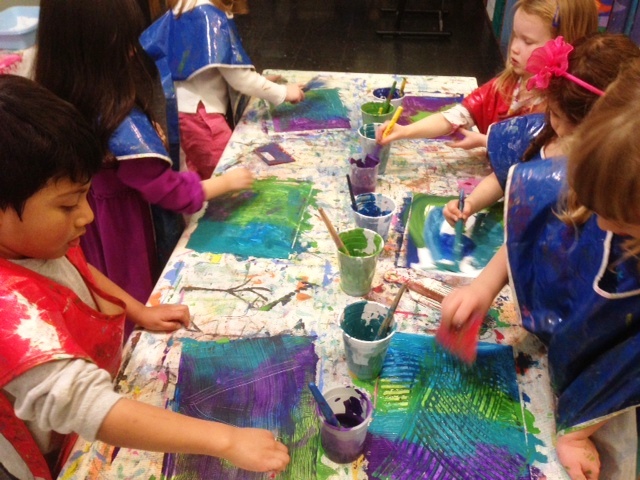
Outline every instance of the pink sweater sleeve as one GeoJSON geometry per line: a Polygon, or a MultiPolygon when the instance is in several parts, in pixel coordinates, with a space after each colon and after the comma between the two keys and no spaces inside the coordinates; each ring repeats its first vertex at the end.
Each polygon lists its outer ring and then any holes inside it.
{"type": "Polygon", "coordinates": [[[150,203],[178,213],[192,214],[200,210],[205,200],[203,190],[199,176],[193,172],[175,172],[167,162],[158,158],[143,158],[141,159],[119,161],[117,177],[126,185],[140,192],[144,199],[150,203]]]}

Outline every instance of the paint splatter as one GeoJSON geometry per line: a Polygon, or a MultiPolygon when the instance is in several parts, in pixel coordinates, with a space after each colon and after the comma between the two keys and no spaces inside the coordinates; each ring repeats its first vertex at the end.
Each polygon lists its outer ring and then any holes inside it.
{"type": "MultiPolygon", "coordinates": [[[[477,362],[470,368],[442,350],[430,336],[396,333],[389,349],[379,381],[377,406],[370,429],[371,437],[366,449],[371,478],[388,480],[412,478],[447,479],[530,479],[528,460],[531,456],[527,444],[511,347],[483,343],[479,345],[477,362]]],[[[367,387],[371,392],[375,388],[373,384],[367,387]]]]}
{"type": "MultiPolygon", "coordinates": [[[[170,407],[175,411],[198,418],[244,427],[264,428],[276,432],[281,441],[288,446],[292,455],[291,464],[277,477],[282,480],[296,480],[316,477],[316,457],[319,446],[319,430],[314,401],[306,385],[314,380],[318,358],[313,345],[314,338],[305,336],[276,336],[272,337],[236,340],[225,343],[196,341],[184,338],[175,395],[170,407]]],[[[227,480],[253,480],[264,478],[264,474],[244,471],[214,457],[178,454],[167,454],[164,461],[163,472],[166,478],[179,479],[223,478],[227,480]]]]}
{"type": "Polygon", "coordinates": [[[339,89],[319,89],[306,92],[305,100],[297,104],[283,103],[271,111],[275,132],[291,132],[330,129],[347,129],[351,127],[348,110],[340,98],[339,89]]]}
{"type": "Polygon", "coordinates": [[[315,202],[315,191],[311,182],[297,181],[285,181],[274,178],[268,178],[254,182],[252,190],[233,196],[228,196],[210,201],[204,214],[186,246],[198,252],[230,253],[245,257],[252,256],[262,258],[288,258],[291,253],[302,251],[302,246],[297,243],[300,231],[311,231],[310,214],[306,213],[307,206],[315,202]]]}

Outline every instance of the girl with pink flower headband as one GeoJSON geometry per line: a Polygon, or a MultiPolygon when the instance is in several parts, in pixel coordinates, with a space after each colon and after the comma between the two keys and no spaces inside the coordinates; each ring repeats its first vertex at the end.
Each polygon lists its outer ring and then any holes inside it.
{"type": "MultiPolygon", "coordinates": [[[[549,40],[561,35],[570,43],[586,35],[597,31],[598,23],[598,12],[595,0],[518,0],[514,6],[514,19],[505,69],[499,75],[472,92],[461,103],[448,110],[431,115],[417,122],[406,126],[395,124],[390,132],[383,139],[381,134],[377,135],[377,141],[382,145],[403,139],[433,138],[459,131],[465,136],[462,140],[451,143],[450,146],[468,149],[486,145],[486,134],[490,125],[498,121],[518,115],[544,111],[545,105],[538,92],[526,90],[525,86],[530,74],[525,70],[530,54],[537,48],[545,44],[549,40]],[[479,132],[470,131],[475,126],[479,132]]],[[[378,131],[383,132],[386,127],[385,123],[378,131]]]]}
{"type": "Polygon", "coordinates": [[[503,197],[508,170],[514,163],[563,155],[568,137],[585,116],[606,87],[615,79],[621,67],[631,59],[640,56],[640,50],[627,36],[611,34],[593,34],[576,41],[575,47],[565,42],[562,35],[533,51],[525,69],[533,75],[527,80],[527,88],[538,92],[546,99],[547,112],[516,117],[495,123],[488,131],[487,153],[493,172],[482,180],[466,198],[462,213],[458,208],[458,200],[449,202],[442,212],[452,226],[460,218],[465,220],[475,213],[493,204],[503,197]]]}
{"type": "Polygon", "coordinates": [[[531,58],[531,70],[536,71],[531,86],[546,88],[549,112],[547,124],[535,140],[556,131],[551,140],[535,146],[546,153],[555,142],[568,157],[516,163],[509,170],[505,188],[505,243],[473,283],[454,291],[442,301],[441,329],[453,336],[465,334],[474,318],[484,318],[496,296],[508,282],[523,327],[538,338],[546,347],[551,387],[555,396],[556,448],[558,459],[572,480],[635,480],[638,446],[636,410],[640,403],[640,268],[640,214],[638,210],[638,127],[637,107],[640,97],[640,49],[625,35],[597,34],[576,42],[574,51],[561,40],[553,41],[531,58]],[[568,144],[560,133],[568,124],[572,133],[568,144]],[[570,102],[581,97],[583,102],[570,102]]]}

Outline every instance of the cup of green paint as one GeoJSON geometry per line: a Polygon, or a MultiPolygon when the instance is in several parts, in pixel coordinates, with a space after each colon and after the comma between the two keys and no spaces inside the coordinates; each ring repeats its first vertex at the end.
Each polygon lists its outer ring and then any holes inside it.
{"type": "Polygon", "coordinates": [[[363,152],[363,158],[369,156],[379,160],[378,172],[379,176],[385,173],[389,157],[390,151],[391,143],[384,146],[379,145],[376,141],[376,131],[381,125],[378,123],[368,123],[361,126],[358,130],[359,142],[363,152]]]}
{"type": "Polygon", "coordinates": [[[367,102],[361,105],[362,122],[363,124],[378,123],[382,123],[392,118],[396,108],[393,104],[389,104],[387,111],[385,111],[385,103],[381,102],[367,102]]]}
{"type": "Polygon", "coordinates": [[[389,197],[379,193],[364,193],[356,196],[356,203],[357,211],[354,211],[355,222],[358,227],[365,228],[374,231],[380,235],[386,243],[392,219],[396,209],[396,203],[389,197]]]}
{"type": "Polygon", "coordinates": [[[364,296],[370,291],[378,258],[384,246],[384,241],[380,235],[373,231],[362,228],[355,228],[338,233],[340,238],[349,254],[338,251],[338,259],[340,275],[340,284],[343,291],[347,294],[353,296],[364,296]]]}
{"type": "Polygon", "coordinates": [[[322,420],[320,433],[321,437],[321,444],[327,457],[337,463],[349,463],[358,459],[362,453],[373,411],[371,399],[364,390],[351,386],[333,387],[322,394],[341,425],[335,426],[326,421],[318,408],[317,411],[318,415],[322,420]]]}
{"type": "Polygon", "coordinates": [[[391,323],[388,335],[382,339],[375,340],[378,331],[390,309],[380,303],[369,301],[360,301],[346,306],[340,318],[340,325],[343,332],[343,339],[348,367],[350,372],[359,380],[373,380],[380,374],[389,345],[397,327],[394,322],[391,323]]]}

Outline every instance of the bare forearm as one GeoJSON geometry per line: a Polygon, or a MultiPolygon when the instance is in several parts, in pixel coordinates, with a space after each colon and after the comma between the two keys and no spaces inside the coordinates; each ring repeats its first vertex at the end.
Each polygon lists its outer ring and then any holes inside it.
{"type": "Polygon", "coordinates": [[[472,210],[467,214],[471,215],[479,211],[492,205],[504,196],[504,193],[496,176],[495,173],[491,173],[481,181],[467,198],[466,201],[470,206],[472,210]]]}
{"type": "Polygon", "coordinates": [[[482,286],[481,288],[487,292],[492,298],[496,297],[508,282],[507,254],[506,245],[503,244],[472,284],[475,286],[482,286]]]}
{"type": "Polygon", "coordinates": [[[451,133],[454,127],[441,113],[435,113],[416,122],[407,126],[405,130],[406,138],[414,139],[425,138],[433,138],[451,133]]]}

